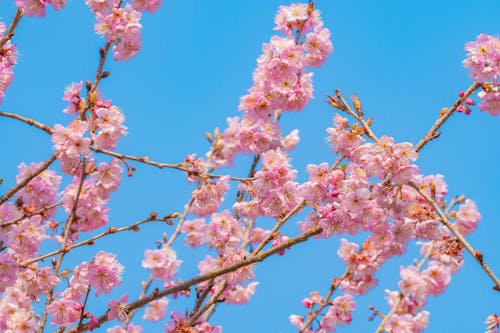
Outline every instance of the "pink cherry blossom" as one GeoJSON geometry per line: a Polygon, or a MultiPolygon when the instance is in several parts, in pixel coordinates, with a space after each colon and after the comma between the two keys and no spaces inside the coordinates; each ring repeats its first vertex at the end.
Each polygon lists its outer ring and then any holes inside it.
{"type": "Polygon", "coordinates": [[[469,234],[474,231],[475,231],[477,223],[482,219],[481,215],[478,211],[474,202],[470,199],[466,199],[464,204],[460,206],[456,214],[456,220],[454,224],[459,233],[465,236],[469,234]]]}
{"type": "Polygon", "coordinates": [[[169,302],[167,298],[161,298],[161,299],[151,302],[147,308],[146,309],[143,318],[145,320],[158,321],[163,319],[165,315],[167,307],[169,302]]]}
{"type": "Polygon", "coordinates": [[[82,305],[78,302],[68,299],[62,298],[52,302],[47,308],[48,313],[52,315],[52,325],[67,325],[71,324],[75,322],[80,318],[82,305]]]}
{"type": "Polygon", "coordinates": [[[96,289],[96,296],[102,293],[108,293],[115,287],[121,283],[121,274],[123,270],[123,266],[116,260],[116,255],[102,251],[99,251],[96,255],[90,262],[88,265],[88,278],[91,286],[96,289]]]}
{"type": "MultiPolygon", "coordinates": [[[[478,93],[478,97],[482,99],[479,106],[479,110],[488,112],[494,116],[498,116],[500,113],[500,91],[498,87],[496,87],[486,92],[482,91],[478,93]]],[[[499,63],[500,61],[500,55],[499,56],[499,63]]],[[[498,53],[500,54],[500,49],[498,53]]],[[[500,73],[500,68],[499,71],[500,73]]]]}
{"type": "Polygon", "coordinates": [[[172,279],[176,275],[179,268],[182,263],[182,260],[178,260],[176,253],[174,250],[167,246],[163,246],[162,249],[156,250],[146,250],[144,254],[144,259],[142,262],[142,267],[152,270],[152,274],[154,278],[159,279],[165,281],[172,279]]]}
{"type": "Polygon", "coordinates": [[[107,317],[110,321],[116,318],[121,322],[125,322],[127,320],[128,316],[128,311],[126,310],[126,306],[128,302],[128,295],[126,294],[122,296],[120,300],[111,300],[108,304],[108,310],[107,317]]]}
{"type": "Polygon", "coordinates": [[[230,178],[229,176],[225,176],[215,181],[209,181],[211,180],[203,181],[202,183],[193,193],[193,202],[191,206],[190,212],[197,215],[202,217],[207,216],[213,213],[217,210],[224,199],[224,195],[229,189],[228,183],[230,178]]]}
{"type": "Polygon", "coordinates": [[[483,33],[478,36],[476,40],[465,44],[465,49],[468,53],[465,60],[463,62],[464,67],[468,68],[470,76],[477,82],[482,82],[490,80],[497,82],[500,71],[500,40],[490,35],[489,35],[483,33]]]}

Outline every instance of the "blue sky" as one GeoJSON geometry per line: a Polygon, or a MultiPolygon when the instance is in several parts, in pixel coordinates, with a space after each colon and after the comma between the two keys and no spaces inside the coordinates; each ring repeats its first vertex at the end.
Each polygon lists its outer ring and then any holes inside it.
{"type": "MultiPolygon", "coordinates": [[[[325,102],[325,95],[339,88],[347,95],[355,92],[361,99],[366,114],[374,118],[373,128],[376,134],[393,136],[397,141],[417,142],[432,124],[442,107],[451,105],[460,91],[468,87],[471,81],[461,63],[464,56],[463,45],[482,32],[497,35],[500,31],[499,19],[500,1],[335,1],[317,0],[326,27],[331,30],[334,52],[323,67],[314,71],[315,98],[302,112],[286,114],[282,121],[284,131],[300,128],[301,142],[292,156],[292,163],[304,180],[306,164],[335,160],[325,140],[325,129],[331,125],[333,111],[325,102]]],[[[291,3],[286,1],[217,1],[165,1],[157,13],[143,15],[143,48],[137,57],[127,62],[108,61],[105,69],[112,73],[101,85],[104,96],[123,109],[129,134],[120,142],[118,152],[145,155],[162,162],[179,162],[189,153],[204,154],[208,147],[203,133],[224,127],[226,117],[237,115],[238,100],[252,84],[251,76],[263,44],[273,35],[273,19],[279,5],[291,3]]],[[[72,82],[93,79],[98,61],[98,49],[105,41],[93,33],[94,16],[80,1],[70,1],[61,12],[49,11],[45,19],[23,19],[14,38],[20,54],[13,83],[8,89],[0,110],[18,113],[49,124],[66,124],[69,118],[61,112],[65,105],[61,98],[65,87],[72,82]]],[[[476,202],[483,217],[477,232],[469,237],[472,244],[480,249],[494,270],[500,273],[500,261],[498,243],[500,191],[498,176],[500,149],[496,142],[500,120],[475,109],[471,115],[455,114],[442,129],[442,135],[422,150],[418,163],[423,173],[445,175],[450,195],[465,194],[476,202]]],[[[291,313],[304,314],[300,301],[313,290],[326,293],[330,280],[344,271],[336,255],[339,238],[300,245],[280,258],[273,258],[257,266],[258,291],[247,307],[220,305],[212,321],[224,326],[226,332],[293,332],[287,318],[291,313]]],[[[429,332],[483,332],[485,316],[500,309],[497,293],[491,290],[492,284],[468,255],[464,268],[454,277],[446,295],[430,299],[427,309],[431,312],[429,332]]],[[[122,226],[141,219],[154,210],[163,214],[181,210],[188,199],[190,188],[180,172],[138,165],[133,178],[124,178],[122,187],[111,199],[111,225],[122,226]]],[[[140,266],[144,249],[154,247],[154,242],[172,229],[148,225],[139,234],[121,235],[99,243],[92,249],[80,250],[64,261],[67,266],[76,263],[79,255],[93,255],[100,248],[118,253],[118,258],[126,267],[123,285],[112,295],[116,298],[128,290],[132,299],[138,294],[140,281],[148,276],[140,266]]],[[[0,177],[5,178],[0,193],[12,186],[19,162],[43,161],[52,153],[50,139],[46,134],[12,120],[0,118],[0,139],[2,151],[0,177]]],[[[368,322],[368,305],[374,305],[385,313],[384,289],[396,287],[400,265],[409,265],[416,256],[414,249],[408,255],[388,263],[379,273],[379,287],[359,300],[352,324],[339,332],[374,332],[379,322],[368,322]]],[[[179,275],[185,280],[197,273],[196,262],[204,253],[175,247],[184,261],[179,275]]],[[[0,0],[0,17],[9,23],[15,9],[11,1],[0,0]]],[[[237,158],[238,166],[228,171],[236,175],[245,175],[250,165],[249,157],[237,158]]],[[[286,230],[296,232],[295,219],[286,230]]],[[[183,311],[186,303],[181,301],[176,309],[183,311]]],[[[161,331],[156,324],[146,331],[161,331]]],[[[98,310],[106,307],[94,301],[98,310]]]]}

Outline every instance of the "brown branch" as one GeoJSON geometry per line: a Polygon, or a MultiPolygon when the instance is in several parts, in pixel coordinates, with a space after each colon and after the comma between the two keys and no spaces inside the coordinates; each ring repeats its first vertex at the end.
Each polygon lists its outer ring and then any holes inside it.
{"type": "MultiPolygon", "coordinates": [[[[311,237],[323,232],[320,227],[315,227],[296,237],[290,239],[280,245],[263,252],[258,255],[251,256],[236,263],[214,271],[199,275],[187,281],[178,283],[175,285],[167,288],[160,291],[156,290],[150,294],[127,305],[126,309],[130,311],[138,309],[151,302],[158,299],[187,289],[202,282],[210,280],[222,275],[232,272],[241,268],[264,260],[268,257],[288,248],[294,246],[307,240],[311,237]]],[[[68,333],[77,333],[87,331],[89,328],[87,323],[78,328],[76,327],[66,332],[68,333]]],[[[108,321],[106,313],[98,318],[98,324],[100,325],[108,321]]]]}
{"type": "Polygon", "coordinates": [[[470,244],[458,231],[450,221],[446,215],[435,201],[422,191],[418,185],[413,182],[410,182],[409,185],[413,188],[423,197],[439,216],[441,223],[447,227],[455,236],[458,240],[467,250],[478,263],[495,284],[493,289],[500,292],[500,280],[496,276],[489,266],[487,265],[482,256],[476,255],[476,251],[474,249],[470,244]]]}
{"type": "Polygon", "coordinates": [[[62,202],[59,202],[51,205],[45,206],[38,210],[37,211],[28,213],[28,212],[24,213],[21,217],[8,221],[4,222],[5,223],[0,224],[0,228],[4,228],[17,223],[27,218],[33,217],[34,216],[43,214],[46,211],[59,206],[62,205],[62,202]]]}
{"type": "Polygon", "coordinates": [[[19,7],[16,12],[14,17],[7,31],[4,36],[0,39],[0,50],[4,47],[7,42],[13,37],[15,28],[16,28],[20,21],[23,16],[23,8],[19,7]]]}
{"type": "Polygon", "coordinates": [[[50,127],[33,119],[25,117],[22,116],[14,113],[0,111],[0,116],[7,117],[19,120],[28,124],[28,125],[36,127],[48,133],[49,134],[53,134],[54,130],[50,127]]]}
{"type": "Polygon", "coordinates": [[[25,186],[34,178],[40,174],[44,171],[56,160],[56,157],[57,156],[53,155],[35,170],[28,175],[27,177],[7,191],[1,198],[0,196],[0,205],[1,205],[11,198],[12,196],[25,186]]]}
{"type": "MultiPolygon", "coordinates": [[[[170,163],[164,163],[152,161],[147,157],[141,156],[137,156],[122,154],[99,148],[92,146],[89,148],[96,152],[101,153],[118,158],[124,160],[131,160],[135,161],[160,168],[160,169],[165,168],[175,169],[206,178],[221,178],[226,175],[220,175],[208,173],[203,172],[187,168],[181,163],[174,164],[170,163]]],[[[246,178],[234,177],[230,176],[231,180],[242,182],[246,182],[252,179],[251,177],[246,178]]]]}
{"type": "MultiPolygon", "coordinates": [[[[206,178],[212,178],[219,179],[226,176],[202,172],[185,167],[182,163],[166,163],[151,161],[148,157],[123,154],[99,148],[95,146],[88,147],[93,151],[117,158],[123,160],[130,160],[157,167],[161,169],[166,168],[175,169],[206,178]]],[[[8,117],[27,123],[27,124],[38,128],[52,135],[55,131],[49,126],[30,118],[25,117],[18,114],[0,111],[0,116],[8,117]]],[[[229,176],[232,181],[246,182],[252,180],[251,176],[246,178],[229,176]]],[[[254,171],[250,173],[253,175],[254,171]]]]}
{"type": "Polygon", "coordinates": [[[415,151],[418,152],[429,142],[438,136],[437,130],[441,127],[444,122],[455,112],[459,105],[464,102],[466,98],[470,96],[475,91],[480,87],[480,84],[475,82],[466,90],[463,96],[457,99],[453,105],[449,108],[441,115],[439,117],[434,124],[420,141],[415,146],[415,151]]]}
{"type": "Polygon", "coordinates": [[[137,231],[139,225],[150,222],[166,222],[166,219],[156,219],[148,218],[130,225],[118,228],[112,227],[105,231],[88,239],[60,249],[51,252],[29,260],[24,262],[20,263],[20,266],[25,267],[29,265],[61,253],[70,251],[70,250],[86,245],[93,245],[95,241],[99,239],[112,234],[116,234],[125,231],[137,231]]]}

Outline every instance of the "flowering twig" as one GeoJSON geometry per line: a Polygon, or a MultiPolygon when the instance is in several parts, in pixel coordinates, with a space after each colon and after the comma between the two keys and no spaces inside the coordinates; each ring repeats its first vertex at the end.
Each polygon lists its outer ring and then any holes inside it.
{"type": "MultiPolygon", "coordinates": [[[[138,156],[123,154],[104,149],[99,148],[95,146],[88,147],[93,151],[115,157],[123,161],[126,160],[130,160],[153,166],[157,167],[161,169],[166,168],[175,169],[206,178],[215,178],[215,179],[224,177],[226,175],[221,175],[203,172],[197,170],[193,170],[186,167],[181,163],[167,163],[152,161],[147,157],[143,156],[138,156]]],[[[55,132],[51,127],[33,119],[22,116],[18,114],[0,111],[0,116],[16,119],[38,128],[51,135],[55,132]]],[[[252,176],[247,177],[247,178],[230,176],[230,179],[234,181],[245,182],[252,180],[252,176]]],[[[254,175],[254,171],[249,174],[254,175]]],[[[258,157],[256,164],[258,162],[258,157]]]]}
{"type": "Polygon", "coordinates": [[[34,212],[26,212],[20,217],[9,221],[3,222],[5,223],[0,224],[0,228],[4,228],[17,223],[25,219],[33,216],[40,215],[44,214],[46,211],[59,206],[62,205],[62,201],[54,204],[42,207],[42,208],[34,212]]]}
{"type": "MultiPolygon", "coordinates": [[[[381,333],[384,331],[384,327],[386,323],[397,310],[402,301],[404,297],[403,293],[399,292],[397,301],[394,303],[391,309],[387,315],[383,316],[382,320],[380,324],[376,330],[375,333],[381,333]]],[[[431,256],[433,247],[431,246],[430,246],[426,254],[418,264],[416,267],[416,272],[419,272],[422,268],[425,263],[429,258],[431,256]]]]}
{"type": "Polygon", "coordinates": [[[8,29],[0,41],[0,51],[6,43],[11,39],[14,34],[14,31],[23,16],[23,8],[19,6],[12,21],[8,29]]]}
{"type": "Polygon", "coordinates": [[[500,292],[500,280],[496,276],[489,266],[485,262],[482,255],[478,255],[478,253],[462,235],[458,231],[453,225],[448,218],[441,208],[437,205],[435,201],[422,191],[418,185],[413,182],[410,182],[409,185],[413,188],[423,197],[439,216],[441,223],[447,227],[455,236],[458,240],[467,250],[478,263],[495,284],[493,289],[500,292]]]}
{"type": "Polygon", "coordinates": [[[456,100],[454,104],[443,113],[439,117],[423,138],[415,146],[415,151],[419,151],[429,142],[435,138],[439,135],[437,131],[441,126],[453,113],[464,100],[480,87],[480,84],[475,82],[465,91],[463,96],[456,100]]]}
{"type": "Polygon", "coordinates": [[[16,193],[25,186],[34,178],[40,174],[44,171],[55,161],[56,157],[57,156],[53,155],[50,158],[43,163],[35,170],[30,173],[27,177],[7,191],[1,198],[0,196],[0,205],[1,205],[8,200],[16,193]]]}
{"type": "MultiPolygon", "coordinates": [[[[86,168],[87,164],[87,160],[83,158],[82,165],[82,172],[80,176],[80,180],[73,205],[70,215],[66,221],[64,228],[64,234],[62,243],[60,249],[61,251],[54,267],[54,275],[58,276],[60,267],[62,263],[64,256],[68,252],[67,248],[67,244],[71,231],[71,227],[72,223],[76,220],[76,212],[80,196],[82,192],[84,181],[87,176],[86,168]]],[[[46,300],[39,331],[41,333],[45,332],[44,331],[48,315],[48,306],[52,303],[55,286],[49,291],[47,293],[46,300]]]]}
{"type": "MultiPolygon", "coordinates": [[[[151,302],[158,299],[187,289],[202,282],[210,280],[222,275],[235,271],[243,267],[262,261],[271,256],[305,241],[323,231],[320,227],[314,227],[299,235],[286,241],[279,245],[257,255],[253,255],[233,264],[220,269],[199,275],[187,281],[178,283],[176,285],[160,290],[155,290],[150,294],[127,305],[125,307],[129,312],[138,309],[151,302]]],[[[68,333],[78,333],[87,331],[89,328],[89,324],[87,323],[78,328],[76,327],[66,332],[68,333]]],[[[108,321],[106,313],[98,318],[98,326],[108,321]]]]}
{"type": "Polygon", "coordinates": [[[105,231],[88,239],[51,252],[23,262],[19,266],[25,267],[29,265],[34,263],[64,252],[67,252],[73,249],[86,245],[93,245],[95,241],[99,239],[107,236],[112,234],[116,234],[125,231],[132,231],[136,232],[139,230],[138,226],[149,222],[167,222],[168,218],[156,218],[148,217],[148,218],[137,222],[130,225],[118,228],[112,227],[105,231]]]}
{"type": "Polygon", "coordinates": [[[332,279],[331,286],[328,293],[322,301],[320,305],[318,307],[315,312],[309,315],[307,320],[304,323],[299,333],[303,333],[313,322],[320,314],[327,305],[328,305],[333,294],[335,292],[342,281],[351,275],[351,270],[347,269],[340,278],[337,278],[333,280],[332,279]]]}

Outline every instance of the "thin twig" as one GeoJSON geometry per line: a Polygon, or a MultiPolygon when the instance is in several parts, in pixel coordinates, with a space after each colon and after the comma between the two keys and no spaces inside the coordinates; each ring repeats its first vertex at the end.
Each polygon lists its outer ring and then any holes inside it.
{"type": "Polygon", "coordinates": [[[329,291],[328,293],[322,301],[314,313],[312,313],[304,323],[299,333],[303,333],[313,322],[319,315],[327,305],[328,305],[333,294],[335,292],[342,281],[351,275],[351,270],[347,269],[340,278],[339,278],[332,280],[331,286],[329,291]]]}
{"type": "Polygon", "coordinates": [[[426,144],[438,136],[437,131],[442,125],[453,113],[457,109],[460,104],[464,102],[467,97],[468,97],[476,90],[480,87],[480,84],[475,82],[465,91],[463,96],[456,100],[455,103],[442,114],[439,117],[423,138],[415,146],[415,151],[417,152],[421,150],[426,144]]]}
{"type": "Polygon", "coordinates": [[[496,276],[489,266],[485,262],[482,255],[480,256],[477,255],[475,250],[470,244],[458,231],[450,221],[446,215],[433,199],[423,192],[418,185],[413,182],[410,182],[409,185],[413,188],[423,197],[439,216],[441,223],[447,227],[455,236],[458,240],[467,250],[478,263],[495,284],[493,289],[500,292],[500,280],[496,276]]]}
{"type": "Polygon", "coordinates": [[[43,163],[35,170],[30,173],[27,177],[7,191],[1,198],[0,196],[0,205],[1,205],[7,201],[16,193],[25,186],[34,178],[46,170],[56,159],[55,153],[47,160],[43,163]]]}
{"type": "Polygon", "coordinates": [[[20,264],[21,267],[26,267],[29,265],[34,263],[64,252],[67,252],[75,248],[87,245],[93,245],[95,241],[99,239],[112,234],[116,234],[125,231],[132,231],[137,232],[139,225],[150,222],[165,222],[165,219],[154,219],[148,218],[130,225],[118,228],[112,227],[105,231],[88,239],[54,251],[45,254],[21,263],[20,264]]]}
{"type": "Polygon", "coordinates": [[[0,50],[4,47],[7,42],[11,39],[14,34],[14,31],[23,16],[23,8],[19,6],[12,21],[8,29],[4,35],[0,40],[0,50]]]}
{"type": "Polygon", "coordinates": [[[17,223],[27,218],[34,217],[32,216],[40,215],[51,209],[59,206],[62,205],[62,201],[54,204],[42,207],[42,208],[34,212],[27,213],[27,212],[22,215],[21,217],[8,221],[4,222],[0,224],[0,228],[4,228],[17,223]]]}

